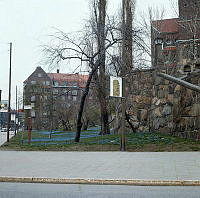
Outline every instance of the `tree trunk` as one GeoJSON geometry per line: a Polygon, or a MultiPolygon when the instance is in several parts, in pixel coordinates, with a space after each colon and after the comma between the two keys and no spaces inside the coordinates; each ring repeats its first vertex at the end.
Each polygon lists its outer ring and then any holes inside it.
{"type": "Polygon", "coordinates": [[[157,73],[157,75],[167,80],[171,81],[187,88],[195,91],[200,92],[200,87],[196,85],[194,85],[188,82],[172,76],[167,74],[161,73],[157,73]]]}
{"type": "Polygon", "coordinates": [[[98,61],[93,65],[92,63],[93,67],[92,70],[89,75],[89,77],[87,81],[85,89],[81,98],[80,106],[77,120],[77,130],[75,140],[75,142],[79,142],[80,140],[80,136],[82,125],[82,116],[84,108],[85,100],[89,92],[90,84],[92,80],[92,78],[97,69],[98,69],[99,65],[99,61],[98,61]]]}
{"type": "Polygon", "coordinates": [[[87,118],[85,122],[84,120],[83,127],[82,129],[85,131],[88,129],[89,121],[87,118]]]}
{"type": "Polygon", "coordinates": [[[99,16],[98,17],[98,48],[100,53],[98,59],[99,57],[100,63],[99,72],[99,76],[97,80],[99,80],[99,82],[98,84],[97,82],[99,99],[101,111],[101,134],[109,134],[110,132],[109,127],[108,112],[107,107],[107,103],[106,94],[107,96],[106,89],[106,85],[105,66],[106,55],[105,50],[105,37],[106,39],[105,32],[105,27],[106,7],[106,0],[99,0],[98,5],[99,16]]]}
{"type": "Polygon", "coordinates": [[[101,99],[100,103],[101,107],[101,123],[102,123],[101,127],[101,131],[100,133],[101,135],[110,134],[109,122],[109,118],[107,109],[106,104],[107,106],[106,102],[107,103],[105,98],[101,98],[100,101],[101,99]]]}

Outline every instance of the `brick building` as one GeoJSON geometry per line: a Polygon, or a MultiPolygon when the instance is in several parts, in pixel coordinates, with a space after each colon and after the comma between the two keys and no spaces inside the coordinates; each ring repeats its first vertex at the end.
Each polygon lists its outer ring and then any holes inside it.
{"type": "Polygon", "coordinates": [[[37,67],[35,71],[24,81],[24,104],[25,106],[29,105],[33,109],[29,110],[25,110],[25,126],[29,125],[28,124],[28,117],[32,117],[32,127],[36,129],[49,129],[52,127],[50,123],[54,120],[53,124],[53,128],[57,128],[58,123],[53,118],[60,112],[72,106],[75,108],[80,101],[83,89],[85,85],[89,75],[71,74],[67,74],[59,73],[59,70],[57,70],[57,73],[46,73],[41,67],[37,67]]]}
{"type": "Polygon", "coordinates": [[[179,0],[179,18],[166,19],[162,20],[157,20],[152,22],[152,65],[171,74],[179,76],[197,69],[200,69],[200,1],[196,0],[179,0]]]}
{"type": "Polygon", "coordinates": [[[168,19],[153,21],[152,24],[152,69],[135,70],[131,73],[128,82],[129,88],[128,103],[127,105],[132,124],[137,132],[158,132],[193,139],[200,140],[200,93],[197,92],[163,78],[158,75],[159,72],[170,74],[175,77],[180,77],[191,84],[200,86],[200,10],[200,1],[194,0],[179,0],[179,18],[168,19]]]}

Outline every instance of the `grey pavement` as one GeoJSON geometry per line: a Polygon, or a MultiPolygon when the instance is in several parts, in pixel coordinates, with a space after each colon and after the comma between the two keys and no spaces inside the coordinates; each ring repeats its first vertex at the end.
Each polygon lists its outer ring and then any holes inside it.
{"type": "Polygon", "coordinates": [[[146,180],[200,180],[200,152],[33,152],[5,151],[0,151],[0,176],[11,177],[36,177],[59,178],[70,178],[74,179],[78,178],[89,179],[123,179],[146,180]]]}
{"type": "Polygon", "coordinates": [[[196,187],[192,186],[178,186],[180,187],[174,186],[132,186],[96,185],[75,185],[67,184],[69,185],[49,184],[24,184],[16,183],[0,183],[0,197],[3,198],[63,198],[106,198],[162,198],[200,198],[200,189],[197,185],[196,187]]]}

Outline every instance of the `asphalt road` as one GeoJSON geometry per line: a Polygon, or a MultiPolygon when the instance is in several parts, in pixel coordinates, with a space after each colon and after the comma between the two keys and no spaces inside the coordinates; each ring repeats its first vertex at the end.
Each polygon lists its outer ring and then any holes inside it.
{"type": "Polygon", "coordinates": [[[155,187],[133,186],[113,186],[105,185],[107,186],[99,185],[67,185],[61,184],[63,185],[55,184],[31,184],[9,183],[0,183],[0,198],[95,198],[153,198],[195,198],[200,198],[200,187],[155,187]]]}

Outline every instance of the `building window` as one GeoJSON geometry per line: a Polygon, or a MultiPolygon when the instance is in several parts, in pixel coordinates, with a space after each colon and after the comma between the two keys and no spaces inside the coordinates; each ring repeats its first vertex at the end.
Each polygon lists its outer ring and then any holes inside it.
{"type": "Polygon", "coordinates": [[[198,63],[199,64],[195,64],[195,68],[196,70],[200,70],[200,64],[198,63]]]}
{"type": "Polygon", "coordinates": [[[71,100],[71,96],[69,94],[68,96],[68,100],[71,100]]]}
{"type": "Polygon", "coordinates": [[[59,86],[59,85],[58,81],[55,81],[54,79],[53,84],[55,86],[59,86]]]}
{"type": "Polygon", "coordinates": [[[65,88],[63,91],[64,94],[67,94],[68,92],[67,88],[66,90],[65,88]]]}
{"type": "Polygon", "coordinates": [[[79,86],[78,85],[78,83],[76,82],[72,82],[72,86],[75,87],[79,86]]]}
{"type": "Polygon", "coordinates": [[[38,77],[41,78],[42,76],[42,74],[40,73],[38,73],[38,77]]]}
{"type": "Polygon", "coordinates": [[[50,81],[46,81],[46,85],[50,86],[48,85],[50,85],[50,81]]]}
{"type": "Polygon", "coordinates": [[[72,90],[72,94],[73,96],[77,96],[78,95],[78,91],[76,90],[72,90]]]}
{"type": "Polygon", "coordinates": [[[36,115],[35,110],[31,110],[31,117],[36,117],[36,115]]]}
{"type": "Polygon", "coordinates": [[[191,66],[189,65],[185,65],[184,68],[184,72],[191,72],[191,66]]]}
{"type": "Polygon", "coordinates": [[[54,89],[53,92],[54,94],[58,94],[58,89],[54,89]]]}
{"type": "Polygon", "coordinates": [[[31,81],[31,84],[34,85],[36,84],[36,81],[31,81]]]}
{"type": "Polygon", "coordinates": [[[73,96],[73,101],[77,101],[77,97],[75,96],[73,96]]]}
{"type": "Polygon", "coordinates": [[[62,84],[62,86],[67,86],[67,82],[63,81],[62,84]]]}
{"type": "Polygon", "coordinates": [[[31,102],[35,102],[36,98],[35,96],[31,96],[31,102]]]}

